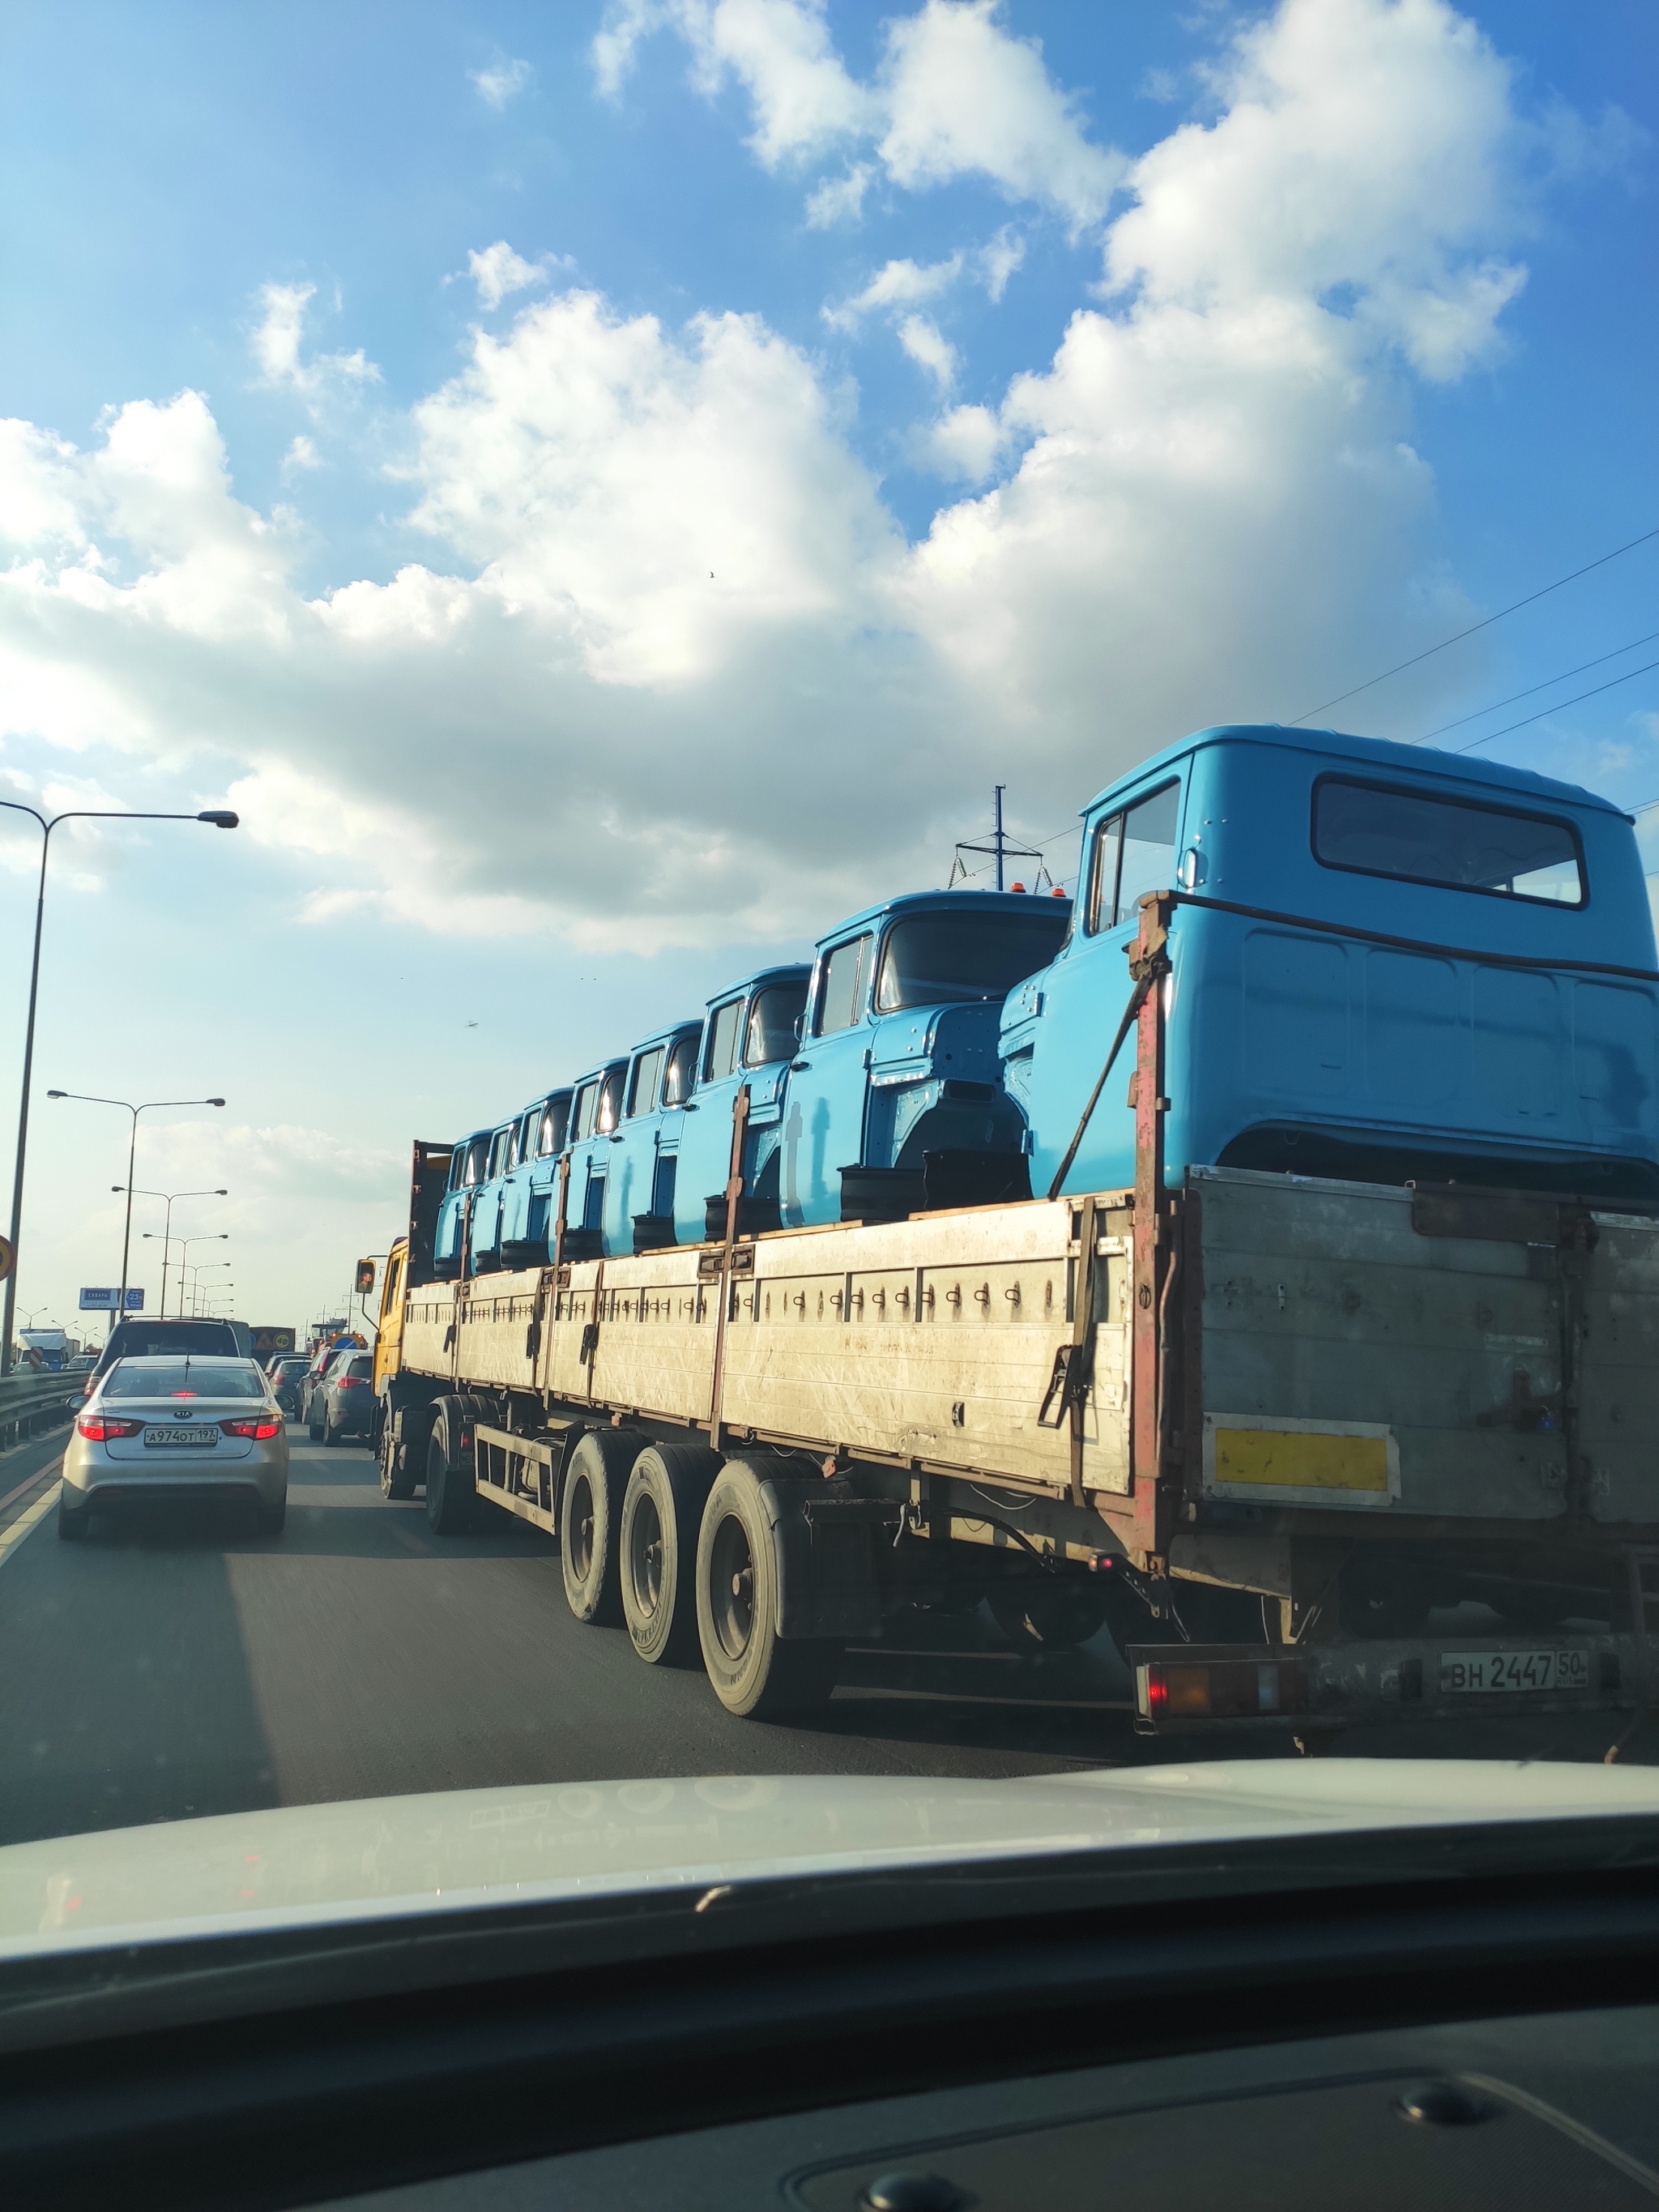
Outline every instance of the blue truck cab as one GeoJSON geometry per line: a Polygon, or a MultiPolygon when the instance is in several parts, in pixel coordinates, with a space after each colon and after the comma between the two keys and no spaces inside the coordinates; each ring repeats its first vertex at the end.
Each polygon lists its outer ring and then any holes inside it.
{"type": "MultiPolygon", "coordinates": [[[[1618,808],[1578,787],[1439,751],[1320,731],[1248,726],[1208,729],[1159,754],[1101,793],[1084,812],[1079,887],[1072,932],[1051,963],[1008,995],[1000,1030],[1006,1085],[1030,1121],[1032,1189],[1044,1194],[1078,1127],[1132,988],[1127,957],[1145,891],[1174,889],[1166,994],[1166,1176],[1175,1185],[1190,1165],[1223,1165],[1376,1182],[1455,1182],[1566,1190],[1611,1200],[1659,1200],[1659,1013],[1652,921],[1632,823],[1618,808]]],[[[1120,1187],[1133,1181],[1133,1114],[1127,1103],[1132,1039],[1096,1108],[1063,1186],[1072,1193],[1120,1187]]]]}
{"type": "Polygon", "coordinates": [[[1021,893],[953,890],[908,895],[864,910],[819,940],[802,1032],[783,1103],[779,1184],[782,1222],[790,1227],[901,1217],[921,1208],[1026,1196],[1023,1115],[1003,1092],[998,1025],[1009,988],[1050,961],[1068,926],[1069,902],[1021,893]]]}
{"type": "Polygon", "coordinates": [[[811,970],[805,963],[764,968],[708,1000],[694,1092],[682,1110],[673,1206],[675,1243],[697,1243],[725,1234],[725,1188],[730,1174],[733,1106],[738,1087],[747,1085],[750,1096],[743,1161],[744,1187],[738,1215],[739,1230],[747,1232],[780,1227],[778,1151],[784,1089],[797,1042],[811,970]]]}
{"type": "Polygon", "coordinates": [[[568,1087],[554,1091],[526,1109],[501,1194],[500,1246],[502,1265],[513,1268],[544,1263],[550,1253],[550,1239],[556,1206],[558,1157],[565,1146],[573,1093],[568,1087]]]}
{"type": "Polygon", "coordinates": [[[604,1255],[603,1231],[605,1190],[611,1150],[610,1139],[619,1123],[629,1058],[623,1055],[590,1071],[574,1085],[568,1143],[570,1160],[563,1256],[573,1259],[599,1258],[604,1255]]]}
{"type": "Polygon", "coordinates": [[[642,1042],[630,1056],[622,1096],[620,1121],[610,1135],[602,1224],[605,1254],[628,1254],[672,1245],[678,1161],[686,1106],[695,1085],[703,1024],[699,1020],[674,1025],[642,1042]]]}
{"type": "Polygon", "coordinates": [[[520,1121],[518,1116],[492,1129],[486,1151],[483,1176],[473,1194],[470,1243],[471,1273],[493,1272],[501,1265],[501,1245],[503,1190],[507,1172],[515,1161],[520,1121]]]}
{"type": "Polygon", "coordinates": [[[478,1187],[484,1180],[494,1129],[486,1128],[475,1132],[453,1150],[447,1187],[439,1210],[434,1240],[434,1266],[438,1279],[452,1278],[460,1273],[468,1223],[478,1187]]]}

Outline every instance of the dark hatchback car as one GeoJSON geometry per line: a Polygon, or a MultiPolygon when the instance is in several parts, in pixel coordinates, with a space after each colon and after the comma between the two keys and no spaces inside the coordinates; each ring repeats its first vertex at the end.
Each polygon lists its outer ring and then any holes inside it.
{"type": "Polygon", "coordinates": [[[168,1321],[159,1319],[124,1320],[114,1328],[90,1375],[81,1377],[88,1393],[118,1359],[179,1354],[197,1358],[216,1355],[239,1360],[248,1356],[246,1329],[228,1320],[180,1319],[168,1321]]]}
{"type": "Polygon", "coordinates": [[[313,1396],[308,1425],[311,1438],[328,1445],[337,1444],[349,1436],[367,1436],[370,1431],[374,1407],[372,1354],[355,1346],[335,1358],[313,1396]]]}
{"type": "Polygon", "coordinates": [[[268,1378],[279,1406],[286,1413],[297,1416],[301,1409],[301,1397],[310,1362],[304,1353],[284,1353],[274,1358],[267,1370],[268,1378]]]}

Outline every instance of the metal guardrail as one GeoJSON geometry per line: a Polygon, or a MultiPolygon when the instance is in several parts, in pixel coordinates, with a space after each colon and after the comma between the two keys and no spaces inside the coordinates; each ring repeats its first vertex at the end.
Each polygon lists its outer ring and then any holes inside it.
{"type": "Polygon", "coordinates": [[[28,1370],[0,1377],[0,1449],[5,1449],[59,1421],[67,1422],[72,1411],[68,1401],[84,1382],[85,1375],[76,1372],[38,1372],[28,1370]]]}

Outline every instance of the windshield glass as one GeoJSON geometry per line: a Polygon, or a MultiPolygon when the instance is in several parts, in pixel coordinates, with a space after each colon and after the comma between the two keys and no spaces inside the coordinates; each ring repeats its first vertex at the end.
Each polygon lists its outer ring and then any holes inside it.
{"type": "Polygon", "coordinates": [[[119,1361],[103,1379],[100,1395],[104,1399],[153,1397],[162,1398],[262,1398],[266,1394],[262,1378],[250,1368],[194,1359],[184,1364],[119,1361]]]}
{"type": "Polygon", "coordinates": [[[796,1049],[799,1022],[805,1009],[807,988],[805,978],[797,981],[767,986],[756,993],[750,1005],[745,1035],[744,1060],[746,1066],[758,1066],[791,1057],[796,1049]]]}
{"type": "Polygon", "coordinates": [[[1325,866],[1492,894],[1577,906],[1584,903],[1586,889],[1577,836],[1569,823],[1460,801],[1444,801],[1419,791],[1394,790],[1328,777],[1316,787],[1314,839],[1316,854],[1325,866]]]}
{"type": "Polygon", "coordinates": [[[1056,903],[1009,914],[946,910],[904,917],[890,927],[884,947],[876,994],[877,1010],[884,1012],[931,1005],[1003,998],[1017,984],[1049,962],[1066,934],[1069,913],[1056,903]]]}

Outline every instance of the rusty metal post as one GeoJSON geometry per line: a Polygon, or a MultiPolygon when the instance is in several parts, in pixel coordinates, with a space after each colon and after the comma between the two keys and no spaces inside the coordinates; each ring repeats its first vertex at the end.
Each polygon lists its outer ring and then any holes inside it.
{"type": "Polygon", "coordinates": [[[1165,1017],[1163,983],[1170,970],[1166,937],[1173,902],[1169,893],[1154,892],[1139,902],[1139,932],[1128,962],[1133,981],[1150,984],[1137,1018],[1137,1060],[1129,1091],[1135,1117],[1135,1190],[1133,1237],[1131,1456],[1133,1526],[1131,1548],[1135,1563],[1155,1572],[1166,1553],[1170,1505],[1163,1498],[1162,1345],[1168,1320],[1164,1294],[1171,1254],[1164,1176],[1164,1118],[1170,1103],[1164,1093],[1165,1017]]]}
{"type": "Polygon", "coordinates": [[[722,1449],[721,1409],[725,1343],[732,1294],[732,1265],[744,1185],[743,1168],[745,1135],[750,1108],[750,1085],[740,1084],[733,1099],[732,1141],[728,1178],[726,1188],[726,1223],[718,1280],[718,1305],[708,1425],[710,1448],[717,1453],[722,1449]]]}

